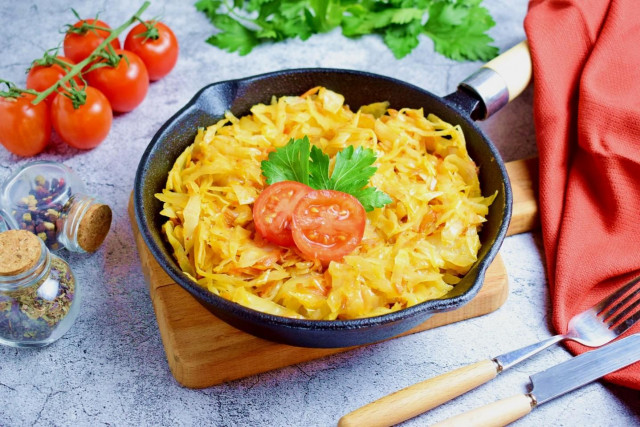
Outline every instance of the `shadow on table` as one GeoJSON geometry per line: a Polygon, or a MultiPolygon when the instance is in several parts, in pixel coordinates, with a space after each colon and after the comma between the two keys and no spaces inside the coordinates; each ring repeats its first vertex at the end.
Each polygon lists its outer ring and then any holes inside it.
{"type": "Polygon", "coordinates": [[[606,388],[614,395],[623,403],[629,408],[631,414],[635,414],[636,419],[640,422],[640,408],[639,404],[640,400],[640,390],[634,390],[629,388],[616,385],[612,384],[605,384],[606,388]]]}

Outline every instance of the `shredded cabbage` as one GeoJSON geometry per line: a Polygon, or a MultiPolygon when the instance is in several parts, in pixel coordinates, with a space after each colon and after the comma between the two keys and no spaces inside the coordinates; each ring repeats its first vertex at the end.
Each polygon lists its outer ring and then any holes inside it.
{"type": "Polygon", "coordinates": [[[462,130],[420,109],[389,109],[387,103],[376,103],[353,112],[344,103],[344,96],[318,86],[300,96],[274,97],[269,104],[254,105],[247,116],[238,118],[229,113],[214,125],[199,130],[194,142],[176,161],[168,176],[165,190],[155,196],[165,204],[160,214],[168,218],[162,229],[181,269],[201,286],[218,295],[256,310],[282,316],[324,320],[360,318],[385,314],[445,295],[474,264],[480,247],[479,232],[494,197],[482,197],[476,165],[468,155],[462,130]],[[286,144],[290,139],[306,136],[333,159],[336,153],[349,145],[369,147],[376,152],[378,169],[370,184],[391,196],[392,203],[368,213],[364,237],[359,247],[340,262],[331,261],[327,266],[304,258],[294,249],[277,246],[263,240],[255,230],[252,218],[252,205],[265,185],[260,163],[273,150],[286,144]]]}

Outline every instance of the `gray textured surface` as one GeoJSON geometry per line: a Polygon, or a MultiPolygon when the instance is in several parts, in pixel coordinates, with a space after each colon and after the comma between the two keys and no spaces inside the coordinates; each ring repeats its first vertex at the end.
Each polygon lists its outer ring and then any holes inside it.
{"type": "MultiPolygon", "coordinates": [[[[225,53],[203,42],[213,32],[205,17],[194,10],[192,0],[156,1],[151,6],[145,17],[161,15],[175,31],[182,45],[179,63],[167,78],[152,84],[146,100],[136,111],[115,118],[109,138],[93,151],[77,152],[57,140],[38,158],[62,161],[83,177],[90,191],[111,205],[115,214],[113,227],[102,249],[92,255],[79,256],[61,253],[70,262],[84,288],[83,306],[76,324],[61,340],[42,350],[0,349],[0,425],[308,425],[331,426],[344,413],[417,381],[482,358],[495,355],[549,336],[549,306],[538,232],[507,238],[502,249],[510,280],[510,295],[504,306],[490,315],[361,349],[202,390],[180,388],[169,372],[147,288],[139,265],[126,208],[138,159],[157,128],[205,84],[274,70],[298,67],[338,67],[371,71],[405,80],[438,94],[446,94],[480,64],[455,63],[433,53],[431,41],[424,39],[417,51],[397,62],[377,37],[347,40],[336,31],[303,42],[297,41],[262,47],[245,57],[225,53]]],[[[129,17],[141,3],[128,1],[2,0],[0,8],[0,77],[23,85],[27,64],[61,39],[58,31],[73,18],[70,7],[87,17],[100,10],[100,17],[115,26],[129,17]]],[[[604,426],[640,425],[639,392],[595,383],[541,407],[515,425],[604,426]]],[[[559,345],[502,375],[492,383],[405,424],[424,425],[487,402],[525,391],[528,375],[570,357],[559,345]]],[[[531,109],[532,95],[529,90],[482,126],[508,161],[536,154],[531,109]]],[[[527,1],[487,0],[486,4],[499,24],[491,32],[502,51],[524,38],[522,22],[526,12],[527,1]]],[[[0,149],[0,179],[25,162],[0,149]]]]}

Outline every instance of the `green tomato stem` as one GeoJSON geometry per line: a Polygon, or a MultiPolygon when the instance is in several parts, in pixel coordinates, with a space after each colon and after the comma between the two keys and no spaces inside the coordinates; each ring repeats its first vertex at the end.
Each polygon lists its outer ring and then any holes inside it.
{"type": "Polygon", "coordinates": [[[31,89],[22,89],[15,86],[16,85],[11,82],[0,78],[0,85],[4,83],[7,87],[7,91],[0,91],[0,98],[17,98],[26,93],[29,94],[36,95],[40,94],[36,91],[31,89]]]}
{"type": "Polygon", "coordinates": [[[137,21],[142,13],[149,7],[150,3],[149,1],[145,1],[138,11],[122,25],[111,31],[111,34],[86,58],[77,64],[70,68],[69,72],[49,88],[39,93],[39,94],[32,102],[34,105],[44,100],[45,98],[82,71],[83,68],[99,56],[99,54],[108,44],[119,36],[124,30],[137,21]]]}
{"type": "Polygon", "coordinates": [[[70,27],[68,31],[80,34],[83,34],[90,31],[91,30],[99,30],[107,32],[111,32],[114,31],[110,28],[92,24],[84,23],[83,23],[81,27],[70,27]]]}
{"type": "Polygon", "coordinates": [[[64,69],[66,70],[70,70],[73,66],[74,65],[70,63],[60,59],[56,56],[55,56],[50,59],[51,63],[52,64],[56,64],[60,66],[64,69]]]}
{"type": "Polygon", "coordinates": [[[158,20],[154,19],[147,21],[140,19],[139,20],[140,23],[145,26],[146,30],[145,31],[134,36],[136,38],[145,38],[142,42],[144,45],[149,39],[154,40],[158,40],[160,36],[159,37],[159,32],[157,28],[157,24],[158,20]]]}

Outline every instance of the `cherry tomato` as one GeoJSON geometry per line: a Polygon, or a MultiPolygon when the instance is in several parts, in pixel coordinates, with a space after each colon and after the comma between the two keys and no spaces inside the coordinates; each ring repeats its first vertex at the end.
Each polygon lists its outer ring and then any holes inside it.
{"type": "Polygon", "coordinates": [[[114,52],[122,58],[116,67],[104,66],[93,70],[86,74],[86,78],[89,85],[94,87],[101,91],[108,99],[113,110],[117,112],[128,112],[136,108],[144,99],[147,93],[149,85],[149,77],[145,66],[141,59],[134,53],[124,50],[117,50],[114,52]]]}
{"type": "Polygon", "coordinates": [[[147,21],[147,24],[140,23],[131,29],[126,38],[124,44],[124,48],[137,54],[146,65],[149,75],[151,81],[158,80],[170,72],[177,62],[179,50],[178,42],[172,30],[163,23],[155,21],[147,21]],[[147,30],[147,25],[153,25],[157,30],[158,34],[157,37],[146,37],[147,30]]]}
{"type": "Polygon", "coordinates": [[[47,102],[41,102],[35,105],[31,103],[35,96],[31,94],[23,94],[18,98],[0,97],[0,142],[11,153],[21,156],[33,156],[43,151],[50,139],[51,133],[51,122],[47,102]]]}
{"type": "Polygon", "coordinates": [[[291,181],[282,181],[266,187],[255,201],[253,209],[253,217],[256,230],[260,233],[263,238],[273,243],[283,246],[293,246],[294,242],[292,237],[291,228],[291,214],[299,200],[313,189],[299,182],[291,181]]]}
{"type": "MultiPolygon", "coordinates": [[[[66,75],[68,68],[75,64],[69,59],[62,56],[57,56],[58,59],[69,64],[69,67],[66,69],[62,66],[58,64],[54,64],[47,66],[34,64],[29,71],[26,80],[26,87],[40,92],[49,88],[66,75]]],[[[57,92],[53,92],[44,99],[50,105],[57,92]]],[[[82,85],[81,80],[76,76],[72,77],[78,86],[82,85]]]]}
{"type": "MultiPolygon", "coordinates": [[[[67,31],[63,41],[64,55],[75,63],[78,63],[89,56],[110,34],[110,32],[102,29],[91,28],[79,34],[72,31],[67,31]]],[[[106,23],[100,20],[92,19],[87,19],[76,22],[73,27],[77,28],[81,28],[83,23],[103,28],[111,28],[106,23]]],[[[117,38],[109,42],[114,49],[120,49],[121,45],[117,38]]]]}
{"type": "Polygon", "coordinates": [[[333,190],[313,190],[300,199],[293,211],[291,228],[293,239],[298,249],[309,259],[317,259],[324,263],[334,260],[340,260],[346,255],[352,252],[360,243],[364,233],[366,222],[366,213],[361,203],[353,195],[333,190]]]}
{"type": "Polygon", "coordinates": [[[54,99],[51,108],[51,118],[54,129],[65,142],[78,149],[87,149],[94,148],[105,139],[110,129],[113,115],[108,99],[98,90],[92,87],[85,87],[86,95],[86,103],[75,110],[72,101],[62,93],[58,93],[54,99]]]}

